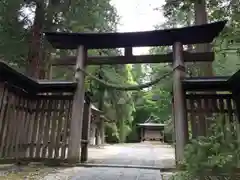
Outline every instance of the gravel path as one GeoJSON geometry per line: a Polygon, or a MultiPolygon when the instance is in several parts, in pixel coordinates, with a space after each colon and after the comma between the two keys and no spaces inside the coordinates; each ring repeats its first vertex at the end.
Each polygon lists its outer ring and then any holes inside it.
{"type": "Polygon", "coordinates": [[[10,173],[8,177],[6,170],[2,170],[5,174],[0,174],[0,180],[5,179],[13,180],[14,179],[25,180],[29,179],[44,180],[116,180],[167,180],[171,175],[165,173],[161,173],[158,168],[170,168],[174,167],[174,149],[168,145],[158,144],[154,144],[146,142],[146,143],[125,144],[109,145],[103,146],[99,148],[95,147],[89,147],[89,165],[94,164],[96,167],[86,167],[56,168],[52,168],[37,166],[30,167],[28,166],[20,170],[16,170],[16,173],[10,173]],[[144,167],[146,168],[137,168],[138,166],[144,167]],[[115,167],[116,164],[119,167],[115,167]]]}
{"type": "Polygon", "coordinates": [[[167,145],[159,144],[152,144],[148,142],[144,142],[146,143],[124,144],[108,145],[98,149],[96,148],[90,148],[89,151],[89,163],[101,164],[116,165],[114,164],[125,166],[123,165],[140,166],[149,166],[157,168],[171,168],[175,167],[175,160],[174,150],[171,146],[167,145]]]}
{"type": "Polygon", "coordinates": [[[132,168],[106,168],[98,167],[88,168],[80,167],[76,167],[74,168],[70,168],[55,174],[50,174],[43,179],[44,180],[96,180],[162,180],[159,170],[151,170],[132,168]]]}
{"type": "Polygon", "coordinates": [[[174,167],[174,149],[168,145],[158,144],[154,144],[146,142],[147,143],[125,144],[107,145],[99,148],[89,147],[89,163],[98,164],[100,167],[81,167],[68,168],[49,175],[45,176],[43,180],[167,180],[172,174],[167,174],[160,173],[160,170],[155,168],[170,168],[174,167]],[[150,166],[155,169],[125,168],[123,166],[150,166]],[[103,165],[117,165],[121,167],[101,167],[103,165]]]}

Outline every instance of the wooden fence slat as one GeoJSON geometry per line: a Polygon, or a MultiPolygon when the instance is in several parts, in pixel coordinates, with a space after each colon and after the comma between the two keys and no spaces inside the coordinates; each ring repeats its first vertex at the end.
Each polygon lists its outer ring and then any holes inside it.
{"type": "Polygon", "coordinates": [[[64,151],[66,150],[66,145],[64,137],[65,129],[67,129],[67,121],[68,121],[67,117],[68,119],[67,115],[67,111],[69,111],[69,107],[68,106],[69,100],[62,100],[62,105],[61,103],[62,107],[61,106],[62,110],[62,120],[60,133],[59,136],[60,134],[59,140],[60,144],[59,148],[60,146],[60,153],[59,157],[60,159],[64,159],[65,155],[64,151]]]}
{"type": "Polygon", "coordinates": [[[28,102],[26,98],[23,98],[23,100],[21,112],[20,119],[21,117],[20,121],[19,130],[20,131],[19,136],[19,140],[18,145],[19,143],[19,158],[24,158],[26,153],[27,149],[24,144],[26,137],[26,132],[25,125],[27,122],[26,123],[27,113],[27,102],[28,102]]]}
{"type": "Polygon", "coordinates": [[[41,106],[39,110],[40,111],[39,114],[39,123],[38,138],[36,144],[36,158],[40,158],[41,156],[41,149],[42,149],[41,145],[43,140],[44,124],[44,116],[45,112],[46,100],[41,100],[41,106]]]}
{"type": "Polygon", "coordinates": [[[198,124],[196,124],[198,121],[198,117],[200,121],[201,120],[205,120],[206,121],[206,125],[205,129],[208,129],[214,121],[218,120],[222,120],[218,117],[225,119],[223,120],[225,121],[223,125],[226,126],[231,122],[237,119],[236,114],[236,107],[235,107],[233,98],[232,94],[187,94],[186,97],[188,104],[187,113],[188,111],[188,117],[191,124],[193,138],[195,138],[194,129],[194,125],[198,126],[197,127],[196,133],[196,137],[200,135],[207,135],[208,131],[205,132],[207,133],[200,132],[200,128],[198,124]],[[228,123],[227,120],[231,120],[228,123]]]}
{"type": "Polygon", "coordinates": [[[24,130],[24,134],[23,147],[21,147],[25,149],[25,153],[24,157],[26,158],[29,157],[29,137],[31,134],[31,106],[32,104],[30,99],[26,99],[26,109],[24,110],[26,115],[25,116],[26,122],[25,120],[24,130]]]}
{"type": "Polygon", "coordinates": [[[46,121],[46,116],[47,102],[48,104],[47,100],[43,100],[44,102],[43,110],[41,116],[42,125],[41,130],[42,131],[41,136],[40,151],[40,158],[43,158],[44,140],[45,136],[45,127],[47,122],[46,121]]]}
{"type": "Polygon", "coordinates": [[[207,121],[206,117],[207,119],[207,115],[208,111],[207,113],[208,110],[206,106],[205,107],[206,103],[206,100],[207,102],[208,98],[204,98],[202,99],[201,100],[201,105],[202,113],[200,113],[200,122],[201,120],[200,124],[201,128],[200,126],[200,132],[202,136],[206,136],[207,130],[207,122],[205,121],[207,121]]]}
{"type": "Polygon", "coordinates": [[[6,141],[5,139],[6,144],[5,149],[6,157],[10,157],[11,147],[11,143],[13,136],[14,120],[14,115],[13,108],[15,100],[15,98],[13,94],[11,92],[10,94],[9,106],[8,110],[7,114],[8,114],[7,122],[8,126],[6,133],[6,141]]]}
{"type": "Polygon", "coordinates": [[[224,107],[224,99],[220,98],[218,99],[219,107],[220,111],[222,115],[220,118],[221,118],[221,122],[223,123],[221,127],[223,128],[223,126],[226,121],[224,107]]]}
{"type": "Polygon", "coordinates": [[[49,130],[48,145],[47,158],[51,158],[52,153],[51,138],[53,123],[53,117],[52,119],[53,115],[53,110],[55,106],[55,101],[53,100],[51,100],[51,106],[50,106],[52,109],[52,111],[48,112],[49,116],[48,115],[49,121],[49,130]]]}
{"type": "Polygon", "coordinates": [[[4,109],[6,102],[7,104],[6,100],[7,90],[4,85],[1,90],[0,103],[0,120],[1,120],[0,123],[0,130],[2,126],[2,122],[1,121],[2,121],[3,107],[4,109]]]}
{"type": "MultiPolygon", "coordinates": [[[[57,116],[56,115],[56,111],[53,111],[52,114],[51,121],[50,138],[49,151],[48,158],[53,158],[54,152],[55,138],[56,124],[56,120],[57,116]]],[[[57,102],[58,101],[54,100],[53,104],[54,106],[54,110],[57,106],[57,102]]]]}
{"type": "Polygon", "coordinates": [[[202,113],[201,104],[201,99],[195,99],[194,102],[195,115],[195,119],[194,122],[196,125],[195,124],[196,130],[196,136],[199,136],[199,123],[200,119],[199,115],[202,113]]]}
{"type": "Polygon", "coordinates": [[[32,110],[33,110],[34,106],[36,106],[36,104],[35,100],[30,100],[29,113],[29,130],[27,139],[28,149],[28,158],[31,158],[32,156],[32,145],[31,145],[33,137],[32,138],[34,127],[34,117],[35,115],[32,110]]]}
{"type": "Polygon", "coordinates": [[[67,109],[68,111],[67,106],[67,100],[63,100],[62,103],[63,108],[62,106],[63,110],[64,109],[62,112],[62,125],[61,127],[59,140],[60,144],[59,146],[60,148],[60,152],[59,157],[60,159],[64,159],[63,156],[64,151],[63,153],[64,146],[63,148],[64,144],[64,132],[66,121],[67,116],[66,113],[67,109]]]}
{"type": "Polygon", "coordinates": [[[211,98],[212,104],[212,112],[215,113],[219,113],[220,112],[220,108],[218,107],[218,103],[217,99],[213,98],[211,98]]]}
{"type": "Polygon", "coordinates": [[[66,151],[68,151],[69,133],[70,134],[69,130],[70,128],[71,112],[72,105],[72,101],[67,101],[66,104],[66,110],[67,108],[66,116],[64,124],[63,138],[62,151],[61,157],[62,159],[66,159],[68,154],[66,151]]]}
{"type": "Polygon", "coordinates": [[[227,101],[226,105],[227,104],[228,113],[229,121],[232,122],[233,122],[233,112],[234,114],[233,108],[232,99],[228,98],[227,101]]]}
{"type": "Polygon", "coordinates": [[[20,132],[18,143],[19,149],[19,158],[26,158],[27,156],[28,147],[27,143],[28,137],[28,128],[29,124],[30,124],[28,119],[29,117],[29,109],[28,111],[29,105],[29,100],[27,98],[23,97],[23,103],[21,109],[20,108],[21,112],[19,117],[22,121],[21,124],[21,128],[19,128],[20,132]]]}
{"type": "MultiPolygon", "coordinates": [[[[39,112],[37,111],[38,112],[34,112],[33,119],[32,118],[33,124],[33,129],[31,137],[30,152],[30,158],[34,158],[35,156],[35,147],[37,135],[38,121],[38,116],[39,112]]],[[[36,104],[35,102],[35,109],[39,109],[40,105],[40,101],[39,100],[35,100],[36,104]]]]}
{"type": "MultiPolygon", "coordinates": [[[[13,139],[12,146],[13,144],[13,149],[14,157],[17,158],[19,153],[19,142],[18,140],[20,135],[20,131],[19,126],[22,120],[20,114],[21,114],[21,110],[18,108],[17,108],[15,113],[16,115],[14,117],[14,122],[15,120],[14,125],[15,129],[13,134],[15,137],[13,139]]],[[[22,98],[18,96],[15,102],[16,103],[18,107],[22,105],[23,101],[23,99],[22,98]]]]}
{"type": "Polygon", "coordinates": [[[59,158],[62,156],[59,156],[60,147],[61,147],[60,139],[62,130],[63,122],[64,109],[64,101],[62,100],[60,100],[59,103],[58,123],[57,133],[56,140],[55,150],[55,154],[54,158],[59,158]]]}
{"type": "Polygon", "coordinates": [[[35,153],[34,158],[39,158],[40,149],[40,145],[41,141],[40,143],[41,131],[41,114],[42,110],[43,100],[39,99],[38,98],[39,104],[38,110],[37,108],[36,111],[37,115],[38,113],[36,121],[37,127],[35,141],[34,145],[35,149],[35,153]]]}
{"type": "MultiPolygon", "coordinates": [[[[45,114],[45,119],[44,134],[43,144],[42,157],[45,158],[47,157],[47,152],[49,144],[49,139],[50,125],[51,119],[50,121],[51,113],[52,112],[46,111],[45,114]]],[[[51,100],[46,100],[46,109],[47,109],[51,108],[52,104],[51,100]]]]}
{"type": "Polygon", "coordinates": [[[1,137],[1,147],[0,151],[1,153],[1,157],[4,157],[6,153],[5,154],[5,150],[6,144],[5,146],[6,137],[6,133],[8,126],[8,117],[9,113],[8,115],[9,102],[10,98],[9,97],[9,92],[7,91],[6,95],[5,99],[6,97],[4,104],[5,102],[5,107],[4,105],[5,109],[4,107],[3,112],[1,119],[3,120],[3,123],[1,133],[0,139],[1,137]]]}
{"type": "Polygon", "coordinates": [[[11,116],[12,114],[10,113],[11,105],[12,97],[10,92],[8,95],[9,97],[8,106],[6,118],[6,124],[7,124],[4,135],[5,139],[4,140],[4,156],[7,157],[8,157],[8,153],[9,141],[10,136],[9,132],[11,131],[11,116]]]}
{"type": "Polygon", "coordinates": [[[60,104],[60,100],[56,100],[56,108],[54,112],[54,121],[56,121],[54,135],[53,140],[54,138],[54,145],[53,149],[54,153],[53,157],[56,158],[57,158],[58,154],[58,148],[59,142],[57,142],[58,132],[60,121],[61,117],[59,115],[60,110],[59,112],[60,106],[59,108],[60,104]]]}
{"type": "Polygon", "coordinates": [[[209,131],[212,126],[212,124],[214,121],[213,119],[215,116],[216,111],[213,110],[216,109],[214,110],[218,109],[214,107],[216,107],[216,102],[215,100],[210,98],[209,100],[208,98],[208,106],[209,112],[207,122],[207,129],[208,131],[206,132],[210,133],[209,131]]]}
{"type": "MultiPolygon", "coordinates": [[[[1,82],[0,83],[0,102],[1,102],[4,94],[5,88],[5,84],[1,82]]],[[[1,108],[1,104],[0,106],[1,108]]]]}
{"type": "Polygon", "coordinates": [[[188,99],[189,103],[189,109],[190,107],[189,113],[191,128],[192,134],[192,138],[196,138],[196,124],[194,116],[195,117],[196,117],[194,113],[194,103],[192,99],[188,99]]]}
{"type": "Polygon", "coordinates": [[[9,157],[15,157],[14,149],[16,138],[17,128],[16,124],[19,122],[17,122],[17,118],[16,114],[17,112],[16,107],[18,102],[19,104],[19,98],[18,96],[14,96],[14,100],[12,106],[12,111],[11,109],[12,113],[11,118],[12,118],[11,123],[12,121],[12,127],[11,138],[9,144],[10,142],[9,149],[9,157]]]}
{"type": "Polygon", "coordinates": [[[4,133],[7,121],[6,123],[6,117],[8,106],[8,92],[6,88],[5,90],[2,96],[3,96],[1,100],[0,118],[1,123],[0,130],[0,157],[3,157],[3,153],[4,141],[4,133]]]}
{"type": "Polygon", "coordinates": [[[231,142],[232,136],[231,137],[231,132],[232,132],[236,129],[232,129],[231,123],[233,123],[233,113],[231,100],[232,99],[228,98],[226,100],[226,106],[228,110],[228,113],[225,115],[227,116],[225,124],[226,136],[226,140],[227,142],[231,142]]]}
{"type": "Polygon", "coordinates": [[[210,125],[211,117],[212,117],[210,104],[210,102],[211,104],[210,99],[204,99],[204,103],[205,113],[205,135],[208,135],[208,130],[210,126],[208,125],[210,125]]]}
{"type": "Polygon", "coordinates": [[[65,110],[64,126],[62,134],[62,144],[61,155],[61,159],[65,159],[66,158],[67,142],[68,133],[69,123],[69,118],[71,115],[71,108],[70,110],[71,103],[72,102],[69,101],[65,102],[65,106],[68,111],[66,112],[65,110]]]}

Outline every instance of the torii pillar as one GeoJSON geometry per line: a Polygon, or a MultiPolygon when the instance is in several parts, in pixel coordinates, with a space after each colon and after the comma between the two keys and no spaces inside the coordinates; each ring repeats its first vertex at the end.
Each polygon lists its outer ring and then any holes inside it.
{"type": "Polygon", "coordinates": [[[173,45],[173,112],[175,131],[174,129],[175,135],[175,139],[176,143],[175,148],[176,160],[177,164],[181,161],[183,160],[184,154],[184,148],[188,141],[188,126],[186,112],[185,92],[184,91],[181,80],[184,78],[185,74],[185,69],[183,57],[183,48],[182,43],[176,41],[173,45]]]}
{"type": "Polygon", "coordinates": [[[74,162],[72,163],[79,162],[80,160],[80,153],[82,134],[82,126],[83,122],[84,104],[85,95],[84,82],[85,77],[84,73],[79,69],[85,69],[86,60],[87,56],[87,49],[83,46],[79,46],[77,54],[76,68],[75,77],[77,84],[76,90],[73,98],[72,113],[70,124],[70,136],[68,152],[68,158],[69,162],[74,162]]]}

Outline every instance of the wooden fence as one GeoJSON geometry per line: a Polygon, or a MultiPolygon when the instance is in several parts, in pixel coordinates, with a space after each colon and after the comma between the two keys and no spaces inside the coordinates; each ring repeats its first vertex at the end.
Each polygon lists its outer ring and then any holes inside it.
{"type": "Polygon", "coordinates": [[[38,160],[47,159],[59,159],[63,160],[67,158],[68,137],[71,111],[73,95],[69,93],[65,95],[62,93],[57,95],[52,93],[32,94],[5,82],[1,82],[0,87],[0,159],[14,159],[12,160],[20,159],[38,160]]]}
{"type": "Polygon", "coordinates": [[[237,120],[236,109],[235,103],[233,99],[232,94],[228,93],[230,94],[224,93],[226,94],[188,94],[186,95],[188,120],[189,129],[191,130],[193,138],[199,136],[199,135],[206,136],[208,131],[206,130],[210,128],[211,123],[216,123],[216,121],[222,119],[226,122],[236,121],[237,120]]]}
{"type": "MultiPolygon", "coordinates": [[[[240,135],[237,111],[235,99],[233,97],[232,93],[226,93],[218,94],[186,94],[186,102],[188,122],[188,130],[192,133],[189,133],[190,138],[196,138],[199,136],[207,136],[212,135],[211,129],[210,127],[219,123],[217,126],[218,128],[220,127],[219,131],[223,132],[224,141],[230,143],[239,141],[240,135]]],[[[227,173],[223,173],[225,170],[219,171],[215,169],[208,169],[203,171],[198,179],[217,179],[221,180],[230,179],[239,179],[240,177],[239,168],[232,169],[232,174],[227,173]],[[205,172],[205,175],[202,173],[205,172]]]]}

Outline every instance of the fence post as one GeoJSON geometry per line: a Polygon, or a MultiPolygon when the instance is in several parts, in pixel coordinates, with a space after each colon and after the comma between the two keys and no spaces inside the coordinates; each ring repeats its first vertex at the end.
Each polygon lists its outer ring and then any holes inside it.
{"type": "Polygon", "coordinates": [[[87,97],[85,101],[84,108],[83,118],[82,131],[81,152],[81,162],[86,162],[88,158],[88,152],[89,136],[90,131],[91,115],[91,110],[90,99],[87,97]]]}

